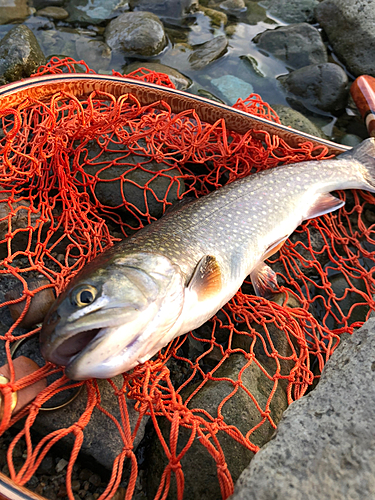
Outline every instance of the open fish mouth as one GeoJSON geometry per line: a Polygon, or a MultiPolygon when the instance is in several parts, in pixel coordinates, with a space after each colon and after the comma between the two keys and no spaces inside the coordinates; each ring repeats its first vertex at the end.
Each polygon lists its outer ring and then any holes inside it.
{"type": "Polygon", "coordinates": [[[58,365],[66,366],[90,344],[94,339],[98,337],[101,330],[101,328],[96,328],[86,331],[82,331],[67,339],[62,342],[57,348],[53,350],[48,357],[51,362],[58,365]]]}

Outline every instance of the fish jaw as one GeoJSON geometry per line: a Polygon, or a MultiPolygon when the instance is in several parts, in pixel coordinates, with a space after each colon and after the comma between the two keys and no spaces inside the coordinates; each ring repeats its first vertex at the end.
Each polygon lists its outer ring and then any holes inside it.
{"type": "Polygon", "coordinates": [[[46,360],[61,366],[65,366],[65,372],[70,379],[83,380],[91,378],[108,378],[129,370],[144,359],[149,359],[154,353],[151,346],[158,342],[158,335],[164,335],[177,319],[182,309],[184,298],[184,277],[177,266],[171,263],[166,257],[150,254],[142,254],[135,259],[121,256],[109,264],[106,268],[82,277],[78,276],[58,299],[48,314],[43,324],[40,339],[41,353],[46,360]],[[83,287],[90,287],[98,290],[98,297],[90,304],[84,307],[73,307],[72,302],[72,295],[83,287]]]}

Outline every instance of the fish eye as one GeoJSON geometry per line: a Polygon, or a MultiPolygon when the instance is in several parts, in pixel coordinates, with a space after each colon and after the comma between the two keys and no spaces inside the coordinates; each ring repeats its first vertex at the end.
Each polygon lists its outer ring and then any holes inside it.
{"type": "Polygon", "coordinates": [[[88,285],[84,285],[79,287],[72,291],[71,296],[71,302],[73,306],[83,307],[88,305],[92,303],[95,299],[97,294],[97,289],[92,286],[88,285]]]}

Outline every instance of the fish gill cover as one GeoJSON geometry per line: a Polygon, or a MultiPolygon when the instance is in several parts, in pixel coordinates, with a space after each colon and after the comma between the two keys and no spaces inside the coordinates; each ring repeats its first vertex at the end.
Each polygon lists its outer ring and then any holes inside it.
{"type": "MultiPolygon", "coordinates": [[[[31,101],[19,108],[1,112],[0,227],[1,280],[10,291],[1,295],[3,316],[12,312],[13,322],[3,320],[1,336],[10,368],[10,382],[0,386],[4,402],[0,434],[21,420],[22,424],[8,451],[9,476],[21,486],[28,482],[51,447],[69,434],[73,436],[66,480],[68,497],[73,500],[72,471],[94,409],[113,422],[124,446],[113,462],[112,475],[100,499],[111,498],[121,481],[124,469],[128,469],[126,499],[132,498],[139,469],[133,445],[143,417],[148,415],[159,442],[157,456],[161,464],[159,482],[148,497],[166,498],[171,487],[177,499],[183,498],[185,458],[193,447],[201,447],[217,466],[217,491],[226,499],[233,491],[233,481],[239,474],[228,469],[224,443],[229,439],[234,450],[248,450],[248,459],[270,438],[285,407],[313,386],[344,332],[354,333],[374,308],[374,195],[358,191],[338,193],[347,204],[339,211],[303,223],[269,263],[277,273],[280,291],[274,302],[255,296],[249,281],[215,317],[195,331],[177,338],[151,360],[112,381],[105,381],[118,401],[119,417],[112,415],[103,405],[98,381],[73,382],[64,377],[63,370],[48,363],[30,376],[15,381],[11,351],[16,342],[39,333],[38,314],[27,310],[42,292],[59,294],[70,279],[89,261],[109,246],[160,217],[172,203],[187,196],[200,197],[235,179],[281,164],[326,157],[326,151],[306,143],[294,150],[278,138],[264,133],[263,141],[253,138],[250,131],[242,136],[227,130],[222,120],[213,125],[203,124],[192,110],[173,115],[165,104],[164,110],[143,106],[132,96],[91,95],[85,100],[60,92],[47,103],[31,101]],[[83,385],[86,400],[85,408],[76,422],[37,439],[31,435],[41,407],[59,394],[83,385]],[[48,385],[31,404],[12,416],[12,393],[48,376],[48,385]],[[23,465],[15,467],[13,453],[19,439],[26,439],[27,447],[23,465]],[[244,416],[241,424],[231,422],[232,404],[242,405],[245,412],[252,412],[251,420],[244,416]],[[214,385],[223,400],[205,405],[205,391],[214,385]],[[130,427],[127,403],[132,400],[139,415],[134,428],[130,427]]],[[[54,58],[37,73],[92,72],[85,63],[54,58]]],[[[245,101],[238,100],[236,107],[278,122],[276,114],[258,95],[252,95],[245,101]]],[[[173,87],[167,75],[140,69],[126,76],[173,87]]]]}

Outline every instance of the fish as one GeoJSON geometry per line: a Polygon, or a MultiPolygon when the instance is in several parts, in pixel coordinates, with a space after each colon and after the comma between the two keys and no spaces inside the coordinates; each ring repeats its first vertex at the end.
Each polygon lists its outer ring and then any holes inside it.
{"type": "Polygon", "coordinates": [[[49,311],[43,323],[40,336],[40,348],[45,360],[64,367],[66,375],[73,380],[83,380],[93,378],[109,378],[130,370],[149,359],[173,339],[198,327],[208,320],[233,297],[249,274],[257,296],[271,296],[277,289],[276,274],[264,261],[278,251],[293,232],[304,221],[336,210],[344,205],[344,201],[332,195],[332,191],[344,189],[361,189],[375,192],[375,138],[370,138],[351,150],[329,160],[314,160],[279,166],[236,180],[202,197],[176,206],[162,217],[93,259],[74,277],[49,311]]]}

